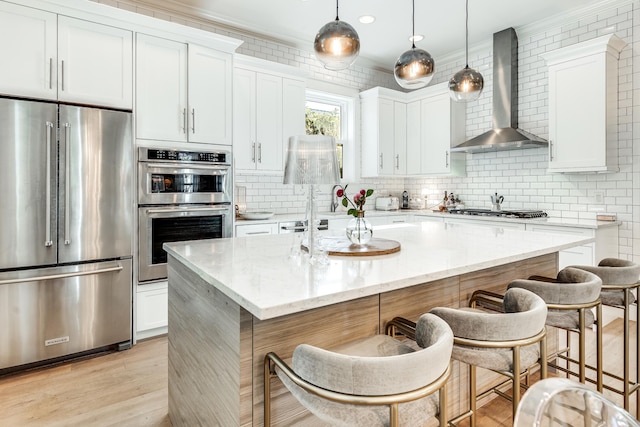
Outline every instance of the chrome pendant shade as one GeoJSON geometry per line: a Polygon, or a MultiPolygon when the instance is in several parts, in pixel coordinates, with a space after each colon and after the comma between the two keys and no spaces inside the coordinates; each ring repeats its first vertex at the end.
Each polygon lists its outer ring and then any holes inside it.
{"type": "Polygon", "coordinates": [[[466,66],[461,70],[459,71],[450,79],[449,84],[450,94],[454,101],[468,102],[477,100],[482,92],[484,85],[484,80],[482,75],[477,71],[466,66]]]}
{"type": "Polygon", "coordinates": [[[414,44],[412,48],[401,55],[396,62],[394,69],[394,75],[397,82],[400,86],[406,89],[416,89],[424,87],[431,81],[434,75],[434,70],[435,66],[433,58],[426,50],[416,48],[414,44]]]}
{"type": "Polygon", "coordinates": [[[340,70],[347,69],[355,60],[359,54],[360,46],[360,40],[356,31],[350,24],[339,20],[338,11],[338,1],[336,1],[336,19],[324,25],[318,32],[314,41],[314,49],[317,57],[323,64],[326,69],[333,70],[340,70]]]}
{"type": "Polygon", "coordinates": [[[449,84],[450,95],[453,100],[459,102],[468,102],[477,100],[481,94],[484,86],[484,80],[482,74],[468,66],[468,0],[466,0],[465,48],[465,67],[459,71],[450,79],[449,84]]]}
{"type": "MultiPolygon", "coordinates": [[[[412,48],[399,56],[394,68],[394,76],[397,82],[402,88],[409,89],[418,89],[426,86],[432,80],[435,70],[435,64],[431,55],[425,50],[416,48],[415,43],[412,41],[412,48]]],[[[415,38],[415,0],[412,0],[412,40],[415,38]]]]}

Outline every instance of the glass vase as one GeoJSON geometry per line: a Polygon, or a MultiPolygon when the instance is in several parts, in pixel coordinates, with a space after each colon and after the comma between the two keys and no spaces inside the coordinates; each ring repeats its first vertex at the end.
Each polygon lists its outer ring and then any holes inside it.
{"type": "Polygon", "coordinates": [[[348,238],[353,244],[362,245],[366,244],[371,240],[373,233],[372,226],[370,222],[364,217],[364,211],[358,211],[357,216],[349,221],[346,228],[346,234],[348,238]]]}

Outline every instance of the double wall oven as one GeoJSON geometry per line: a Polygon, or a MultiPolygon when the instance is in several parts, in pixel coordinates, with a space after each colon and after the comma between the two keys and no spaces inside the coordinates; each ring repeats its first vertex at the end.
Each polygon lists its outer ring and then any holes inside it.
{"type": "Polygon", "coordinates": [[[231,153],[223,150],[213,151],[180,151],[163,149],[139,148],[138,167],[139,260],[138,277],[140,282],[146,282],[167,279],[167,255],[161,246],[166,242],[232,237],[232,224],[233,218],[232,195],[231,153]]]}

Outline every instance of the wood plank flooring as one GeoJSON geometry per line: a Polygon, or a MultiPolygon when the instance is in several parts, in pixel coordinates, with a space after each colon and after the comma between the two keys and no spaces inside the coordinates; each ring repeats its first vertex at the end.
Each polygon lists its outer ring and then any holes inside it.
{"type": "MultiPolygon", "coordinates": [[[[167,392],[167,337],[163,336],[139,343],[130,350],[64,364],[0,378],[0,426],[23,427],[48,426],[78,426],[167,427],[171,426],[168,415],[167,392]]],[[[610,323],[604,330],[605,344],[605,368],[615,371],[621,371],[621,362],[622,319],[610,323]]],[[[478,425],[492,427],[511,426],[511,415],[510,402],[501,398],[497,398],[479,410],[478,425]]],[[[606,392],[608,397],[621,405],[621,398],[614,393],[606,392]]],[[[463,421],[460,426],[467,426],[468,422],[463,421]]],[[[632,347],[636,344],[633,338],[632,347]]]]}

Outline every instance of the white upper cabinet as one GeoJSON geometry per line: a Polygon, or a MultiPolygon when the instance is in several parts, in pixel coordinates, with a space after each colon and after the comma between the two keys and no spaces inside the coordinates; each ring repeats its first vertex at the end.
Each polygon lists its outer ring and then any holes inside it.
{"type": "Polygon", "coordinates": [[[98,105],[116,108],[133,109],[133,37],[130,31],[63,16],[58,17],[58,99],[62,101],[98,105]]]}
{"type": "Polygon", "coordinates": [[[53,100],[57,100],[57,87],[56,83],[57,67],[57,46],[56,42],[57,26],[57,18],[56,14],[8,3],[0,2],[0,49],[3,59],[0,69],[0,93],[7,95],[21,96],[53,100]]]}
{"type": "Polygon", "coordinates": [[[13,4],[0,2],[0,51],[5,59],[0,70],[0,92],[7,95],[78,103],[126,109],[132,109],[133,87],[133,59],[132,32],[125,30],[13,4]]]}
{"type": "Polygon", "coordinates": [[[136,38],[136,132],[137,138],[187,142],[187,44],[137,33],[136,38]]]}
{"type": "Polygon", "coordinates": [[[540,55],[547,61],[549,72],[549,172],[614,172],[618,170],[618,55],[626,43],[615,35],[610,34],[540,55]]]}
{"type": "Polygon", "coordinates": [[[360,93],[361,103],[362,177],[382,176],[405,175],[406,171],[407,136],[406,127],[406,103],[393,97],[401,98],[403,94],[392,90],[378,87],[360,93]]]}
{"type": "Polygon", "coordinates": [[[450,175],[465,175],[465,153],[451,153],[451,147],[464,141],[465,133],[465,105],[453,102],[449,96],[447,84],[443,83],[410,93],[404,93],[378,87],[361,92],[362,177],[381,176],[450,175]]]}
{"type": "Polygon", "coordinates": [[[138,33],[136,37],[136,136],[140,139],[218,144],[231,144],[231,60],[231,54],[221,52],[200,46],[175,41],[138,33]]]}
{"type": "Polygon", "coordinates": [[[231,145],[232,141],[231,133],[232,129],[232,117],[231,113],[232,97],[232,66],[231,55],[212,49],[192,44],[188,45],[188,75],[189,89],[188,93],[189,109],[189,142],[195,142],[231,145]]]}
{"type": "Polygon", "coordinates": [[[465,104],[457,103],[452,100],[445,85],[438,85],[433,87],[421,97],[420,106],[420,121],[416,123],[408,122],[408,126],[420,126],[421,170],[422,175],[452,175],[461,176],[466,174],[466,153],[452,153],[450,148],[464,141],[465,133],[465,104]]]}
{"type": "Polygon", "coordinates": [[[250,58],[240,59],[233,72],[233,122],[234,156],[236,170],[246,172],[259,171],[282,172],[284,168],[284,156],[290,136],[305,134],[305,79],[285,73],[295,71],[290,67],[250,58]]]}

